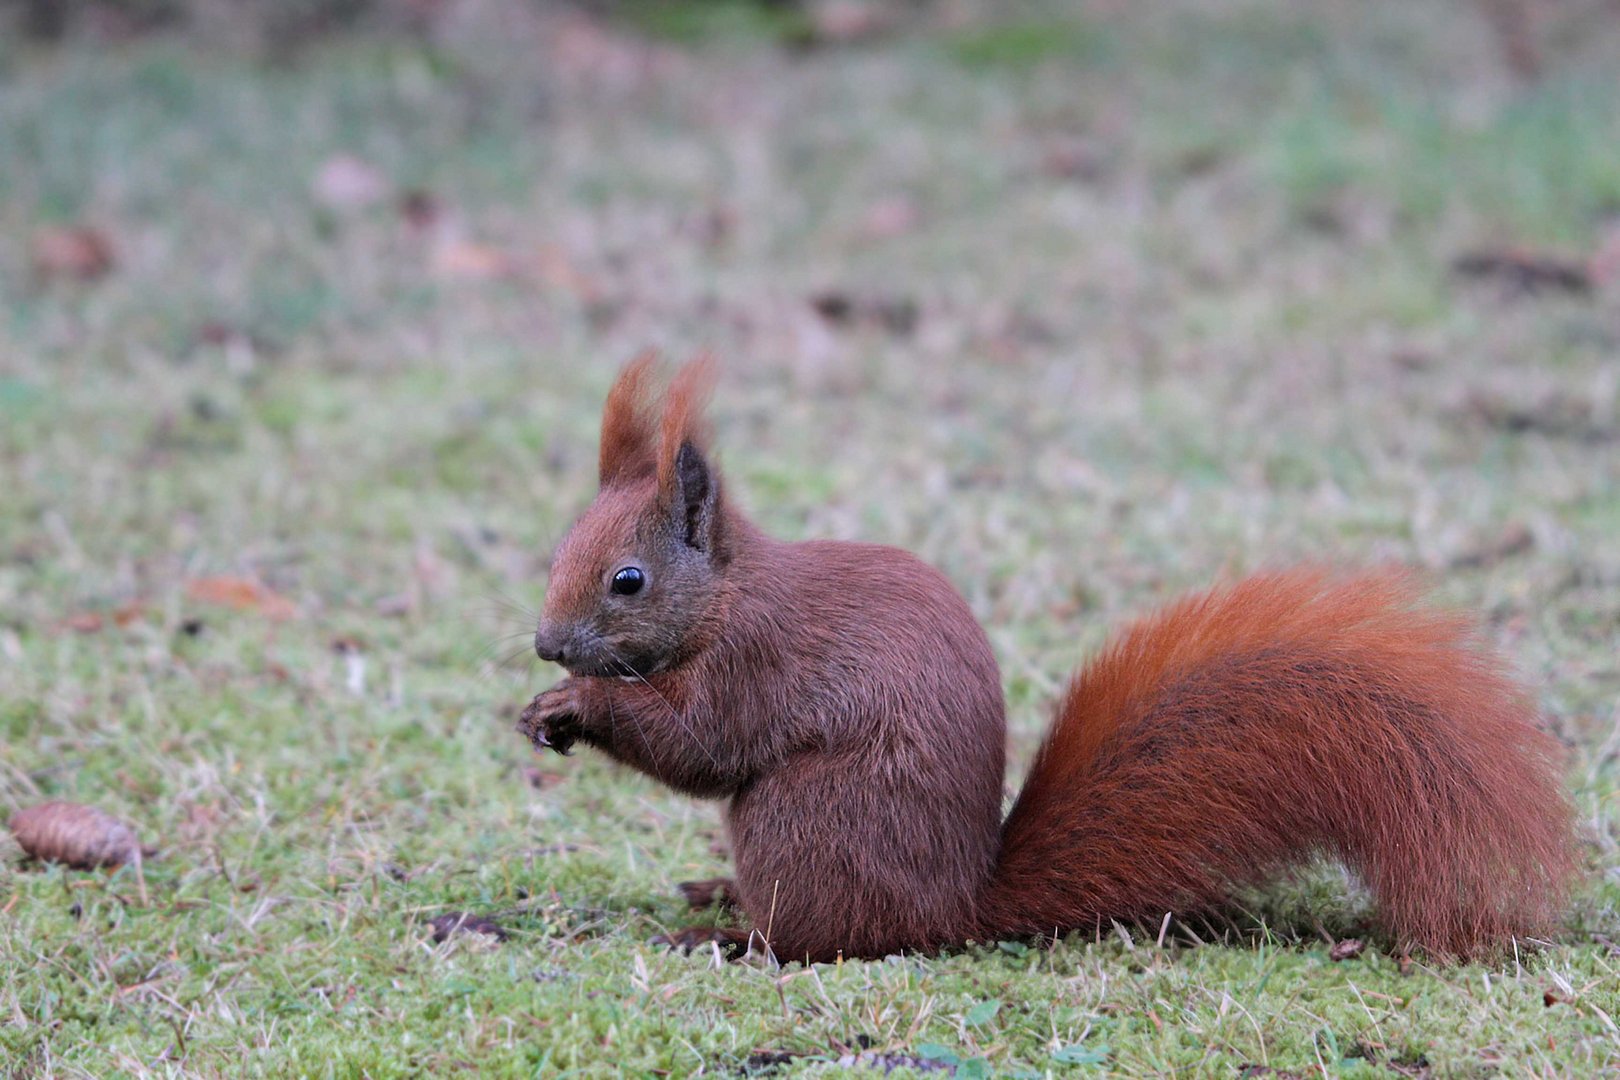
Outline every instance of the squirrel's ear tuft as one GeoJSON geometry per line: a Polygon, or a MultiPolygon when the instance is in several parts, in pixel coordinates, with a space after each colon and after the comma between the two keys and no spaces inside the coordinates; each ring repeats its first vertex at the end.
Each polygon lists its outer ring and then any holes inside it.
{"type": "Polygon", "coordinates": [[[599,483],[602,488],[650,474],[655,470],[654,420],[650,391],[658,363],[658,352],[649,348],[624,367],[609,393],[604,407],[599,454],[599,483]]]}
{"type": "Polygon", "coordinates": [[[676,519],[687,545],[709,551],[719,503],[719,481],[706,456],[711,432],[703,411],[716,377],[716,363],[710,354],[702,354],[678,370],[666,394],[657,464],[659,498],[676,519]]]}

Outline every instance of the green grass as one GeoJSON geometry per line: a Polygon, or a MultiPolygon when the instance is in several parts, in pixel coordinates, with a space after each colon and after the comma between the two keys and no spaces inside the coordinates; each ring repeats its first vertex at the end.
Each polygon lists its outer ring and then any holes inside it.
{"type": "Polygon", "coordinates": [[[1620,1067],[1620,770],[1615,763],[1620,607],[1617,295],[1510,297],[1447,273],[1459,251],[1496,243],[1595,251],[1618,203],[1620,27],[1579,43],[1541,86],[1516,90],[1500,72],[1472,4],[1367,9],[1115,5],[1069,22],[1055,6],[792,58],[745,34],[716,49],[644,43],[524,8],[446,21],[429,45],[338,39],[281,68],[174,39],[39,52],[0,42],[0,403],[0,814],[48,798],[80,799],[125,817],[158,847],[142,906],[132,878],[4,862],[0,879],[0,1065],[38,1076],[545,1074],[838,1074],[852,1061],[985,1074],[1368,1075],[1587,1075],[1620,1067]],[[647,941],[684,920],[674,883],[723,871],[718,814],[590,757],[537,760],[510,730],[518,707],[553,677],[523,656],[551,545],[591,495],[597,408],[618,364],[649,343],[678,354],[712,345],[728,363],[715,411],[732,488],[771,531],[903,544],[948,571],[988,628],[1008,685],[1015,771],[1027,763],[1061,680],[1114,624],[1216,576],[1308,558],[1427,567],[1442,600],[1477,608],[1566,741],[1590,877],[1558,942],[1496,965],[1403,971],[1379,950],[1332,964],[1323,938],[1357,926],[1359,902],[1329,870],[1277,888],[1218,944],[1075,936],[1046,951],[1009,943],[945,957],[772,970],[669,955],[647,941]],[[119,263],[96,283],[36,279],[24,242],[40,225],[79,220],[107,231],[119,263]],[[916,301],[916,332],[824,325],[806,299],[822,289],[916,301]],[[298,606],[283,622],[193,600],[186,583],[209,574],[257,578],[298,606]],[[1597,437],[1501,429],[1470,401],[1575,401],[1597,437]],[[321,164],[342,153],[368,161],[392,189],[375,206],[330,207],[310,193],[321,164]],[[498,916],[512,940],[430,942],[426,919],[455,909],[498,916]],[[447,214],[425,233],[401,221],[398,194],[432,191],[447,214]],[[513,272],[486,277],[455,269],[470,251],[503,253],[513,272]],[[129,606],[134,619],[81,633],[74,618],[129,606]],[[1532,546],[1478,559],[1517,525],[1532,546]],[[357,642],[363,681],[333,642],[357,642]]]}

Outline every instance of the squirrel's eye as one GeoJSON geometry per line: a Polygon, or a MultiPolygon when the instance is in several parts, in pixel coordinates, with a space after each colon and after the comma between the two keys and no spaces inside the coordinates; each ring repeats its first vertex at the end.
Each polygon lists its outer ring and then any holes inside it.
{"type": "Polygon", "coordinates": [[[633,566],[625,566],[616,571],[612,579],[611,592],[622,595],[629,595],[637,593],[643,586],[645,582],[645,576],[642,570],[633,566]]]}

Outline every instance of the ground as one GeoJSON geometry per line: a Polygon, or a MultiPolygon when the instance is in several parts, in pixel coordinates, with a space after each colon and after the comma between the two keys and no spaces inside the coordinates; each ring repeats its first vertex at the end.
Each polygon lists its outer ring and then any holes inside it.
{"type": "Polygon", "coordinates": [[[8,846],[0,873],[0,1056],[16,1076],[835,1073],[856,1067],[982,1075],[1585,1075],[1620,1068],[1620,667],[1620,84],[1620,21],[1563,13],[1543,80],[1515,83],[1472,5],[1087,4],[980,15],[959,4],[893,36],[812,50],[772,41],[774,16],[633,14],[620,24],[495,1],[449,5],[431,39],[340,37],[273,60],[175,35],[47,48],[0,41],[0,258],[0,814],[53,797],[91,803],[133,823],[157,852],[136,875],[27,864],[8,846]],[[537,758],[511,730],[519,707],[556,676],[526,652],[551,546],[592,493],[597,408],[618,364],[646,345],[724,358],[714,415],[730,489],[772,532],[902,544],[945,569],[989,630],[1008,688],[1014,785],[1064,678],[1121,621],[1218,577],[1304,560],[1419,566],[1442,603],[1469,607],[1536,694],[1568,753],[1586,877],[1563,933],[1491,965],[1403,965],[1378,946],[1334,963],[1328,941],[1356,927],[1354,891],[1329,870],[1278,887],[1218,944],[1142,929],[812,969],[717,965],[648,944],[687,919],[673,886],[725,870],[718,813],[592,757],[537,758]],[[460,910],[496,920],[510,935],[432,937],[431,918],[460,910]]]}

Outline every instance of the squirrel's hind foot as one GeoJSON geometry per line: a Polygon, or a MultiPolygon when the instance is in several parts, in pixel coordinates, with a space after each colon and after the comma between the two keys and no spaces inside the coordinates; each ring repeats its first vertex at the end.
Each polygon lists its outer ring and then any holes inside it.
{"type": "MultiPolygon", "coordinates": [[[[744,959],[752,950],[752,943],[756,936],[753,931],[739,928],[711,927],[688,927],[666,935],[660,935],[652,939],[652,944],[670,947],[689,955],[695,950],[712,945],[718,946],[721,955],[729,962],[744,959]]],[[[763,936],[759,936],[760,946],[764,950],[763,936]]]]}

